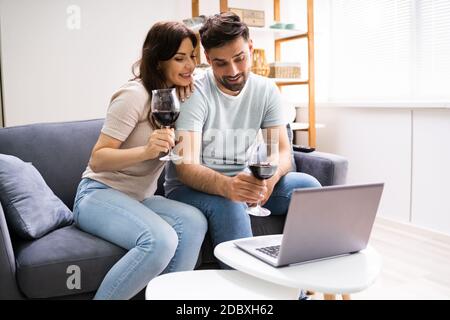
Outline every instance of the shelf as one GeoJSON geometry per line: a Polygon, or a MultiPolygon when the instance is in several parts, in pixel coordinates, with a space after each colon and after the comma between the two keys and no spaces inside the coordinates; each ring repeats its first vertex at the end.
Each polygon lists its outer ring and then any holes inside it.
{"type": "Polygon", "coordinates": [[[309,81],[304,79],[286,78],[268,78],[277,84],[279,86],[298,85],[305,85],[309,83],[309,81]]]}
{"type": "MultiPolygon", "coordinates": [[[[290,123],[291,129],[294,131],[308,131],[309,129],[309,124],[305,122],[292,122],[294,123],[290,123]]],[[[326,127],[325,126],[324,124],[316,123],[315,128],[317,129],[326,127]]]]}
{"type": "MultiPolygon", "coordinates": [[[[266,34],[269,33],[273,35],[275,41],[283,42],[303,38],[307,38],[308,34],[302,30],[280,29],[271,28],[265,27],[249,27],[250,34],[254,33],[255,34],[262,33],[266,34]]],[[[197,26],[189,27],[197,34],[199,34],[199,30],[201,27],[201,25],[197,26]]]]}
{"type": "Polygon", "coordinates": [[[279,29],[266,27],[249,27],[250,33],[254,32],[255,33],[272,33],[276,41],[285,41],[303,38],[306,38],[308,34],[302,30],[283,29],[279,29]]]}
{"type": "MultiPolygon", "coordinates": [[[[266,77],[269,79],[279,86],[299,85],[306,85],[310,82],[309,81],[304,79],[286,78],[272,78],[266,77]]],[[[201,68],[197,68],[196,71],[196,73],[205,72],[203,71],[207,69],[201,68]]]]}
{"type": "MultiPolygon", "coordinates": [[[[308,97],[308,123],[293,123],[294,130],[302,130],[308,132],[308,145],[312,147],[316,147],[316,128],[323,127],[323,125],[315,125],[315,84],[314,61],[314,0],[306,0],[306,30],[282,29],[266,27],[248,27],[252,37],[270,37],[274,44],[274,61],[282,61],[281,53],[284,42],[300,39],[305,39],[307,43],[308,73],[303,75],[308,79],[304,79],[268,78],[281,89],[284,86],[301,85],[307,85],[308,97]]],[[[275,21],[282,21],[280,13],[280,4],[281,0],[273,0],[273,21],[267,21],[272,24],[275,21]]],[[[196,17],[200,15],[199,4],[200,0],[192,0],[192,16],[196,17]]],[[[220,0],[220,12],[225,12],[229,10],[228,0],[220,0]]],[[[196,50],[198,56],[200,56],[200,46],[197,46],[196,50]]]]}

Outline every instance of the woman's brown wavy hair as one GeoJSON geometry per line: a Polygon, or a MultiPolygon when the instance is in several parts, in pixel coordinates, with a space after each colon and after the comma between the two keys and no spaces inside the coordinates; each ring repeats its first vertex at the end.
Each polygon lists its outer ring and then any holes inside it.
{"type": "MultiPolygon", "coordinates": [[[[184,39],[189,38],[192,42],[194,49],[197,44],[197,39],[195,33],[185,25],[179,22],[158,22],[152,26],[147,35],[143,45],[141,58],[132,65],[132,72],[134,76],[134,80],[140,79],[141,80],[151,99],[152,90],[157,89],[167,88],[163,71],[159,66],[159,62],[169,60],[175,55],[184,39]]],[[[151,116],[151,111],[146,117],[153,129],[159,127],[151,116]]]]}

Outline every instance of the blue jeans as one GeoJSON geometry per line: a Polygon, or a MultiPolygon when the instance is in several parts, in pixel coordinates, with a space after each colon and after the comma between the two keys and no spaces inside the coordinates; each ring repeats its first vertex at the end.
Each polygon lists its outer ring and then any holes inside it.
{"type": "MultiPolygon", "coordinates": [[[[223,197],[200,192],[186,186],[181,186],[172,191],[168,196],[168,198],[189,204],[199,209],[208,218],[209,230],[212,240],[214,246],[223,242],[252,236],[252,232],[249,215],[246,212],[247,206],[245,203],[232,201],[223,197]]],[[[286,214],[289,206],[291,196],[294,189],[312,187],[322,187],[316,178],[304,173],[290,172],[280,179],[275,186],[271,196],[264,206],[272,212],[272,215],[282,215],[286,214]]]]}
{"type": "Polygon", "coordinates": [[[123,193],[91,179],[83,179],[78,188],[74,208],[74,217],[76,225],[82,230],[115,244],[129,251],[112,267],[103,280],[96,294],[94,299],[130,299],[145,287],[151,279],[163,272],[181,271],[192,270],[195,266],[207,227],[207,221],[200,211],[194,207],[158,196],[151,197],[140,202],[123,193]]]}

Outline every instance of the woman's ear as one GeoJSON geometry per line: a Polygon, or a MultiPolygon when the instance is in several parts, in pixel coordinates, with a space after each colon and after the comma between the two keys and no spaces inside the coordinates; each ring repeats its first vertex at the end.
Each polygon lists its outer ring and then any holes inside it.
{"type": "Polygon", "coordinates": [[[159,60],[157,63],[157,70],[161,72],[167,67],[168,61],[163,61],[159,60]]]}

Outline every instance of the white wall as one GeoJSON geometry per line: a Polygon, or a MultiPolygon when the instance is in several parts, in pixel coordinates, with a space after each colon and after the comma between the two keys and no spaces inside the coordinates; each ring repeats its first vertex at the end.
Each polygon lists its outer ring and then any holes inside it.
{"type": "MultiPolygon", "coordinates": [[[[317,130],[317,144],[319,150],[344,155],[349,161],[348,183],[386,182],[380,208],[379,215],[387,218],[412,224],[450,234],[450,109],[431,109],[393,108],[317,107],[317,122],[324,123],[325,127],[317,130]]],[[[300,137],[301,142],[305,143],[305,137],[300,137]]],[[[299,115],[303,114],[304,110],[300,110],[299,115]]]]}
{"type": "MultiPolygon", "coordinates": [[[[6,125],[11,126],[31,123],[88,119],[104,117],[111,94],[131,77],[131,66],[139,57],[142,44],[149,27],[158,20],[180,20],[191,17],[191,0],[172,0],[163,2],[155,0],[17,0],[0,0],[0,36],[2,43],[1,48],[5,119],[6,125]],[[80,8],[80,29],[70,29],[67,23],[73,21],[73,13],[67,11],[73,4],[80,8]]],[[[229,0],[229,7],[250,8],[266,11],[267,26],[273,22],[273,0],[229,0]]],[[[251,34],[255,41],[255,47],[266,48],[269,61],[273,59],[273,41],[264,34],[251,34]]],[[[219,0],[200,0],[200,13],[207,15],[219,12],[219,0]]]]}
{"type": "Polygon", "coordinates": [[[148,30],[153,23],[160,20],[180,20],[191,16],[191,8],[190,1],[173,0],[163,2],[152,0],[38,0],[0,0],[1,48],[5,120],[7,126],[31,123],[85,119],[104,117],[112,92],[131,77],[131,64],[139,58],[142,44],[148,30]],[[80,29],[69,30],[68,23],[72,15],[65,10],[71,5],[79,6],[81,19],[80,29]]]}
{"type": "Polygon", "coordinates": [[[442,231],[450,234],[450,119],[450,109],[445,110],[420,110],[414,111],[413,134],[413,160],[412,164],[413,168],[412,209],[412,222],[426,227],[442,231]]]}

